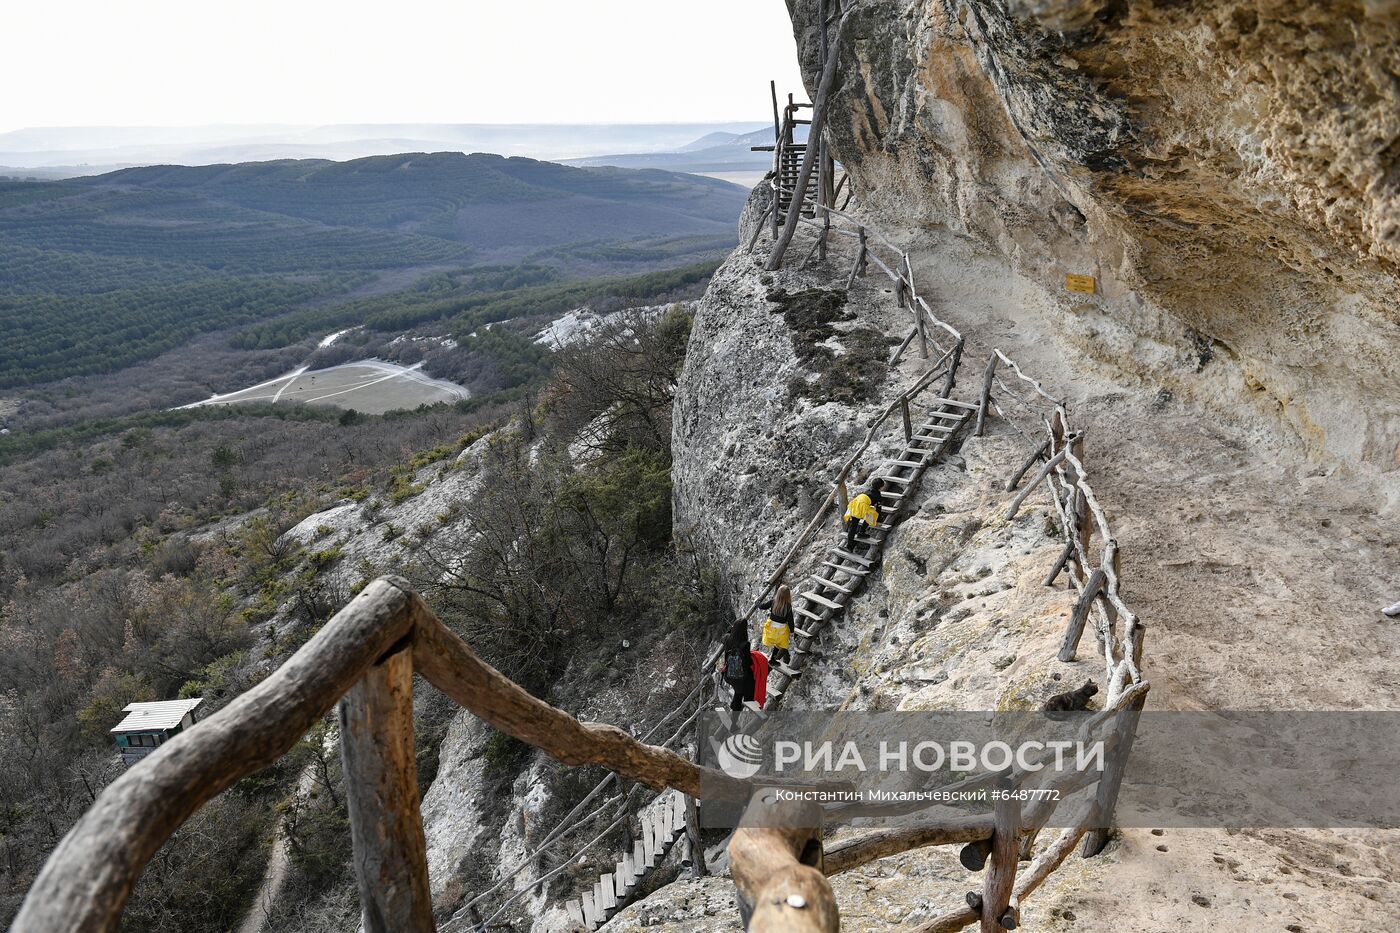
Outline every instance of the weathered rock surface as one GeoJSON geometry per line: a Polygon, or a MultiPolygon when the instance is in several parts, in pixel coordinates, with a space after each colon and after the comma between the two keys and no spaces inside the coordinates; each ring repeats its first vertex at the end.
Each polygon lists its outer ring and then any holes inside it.
{"type": "MultiPolygon", "coordinates": [[[[1388,0],[1312,3],[1301,0],[1191,0],[1184,2],[1077,0],[901,0],[861,6],[845,27],[840,80],[828,126],[865,209],[892,222],[919,228],[942,227],[1007,257],[1018,271],[1058,294],[1074,313],[1063,333],[1079,347],[1131,378],[1201,399],[1236,421],[1283,431],[1313,455],[1382,471],[1400,469],[1400,286],[1400,3],[1388,0]],[[1066,272],[1096,275],[1099,294],[1068,300],[1060,284],[1066,272]]],[[[791,7],[809,86],[815,86],[817,0],[792,0],[791,7]]]]}

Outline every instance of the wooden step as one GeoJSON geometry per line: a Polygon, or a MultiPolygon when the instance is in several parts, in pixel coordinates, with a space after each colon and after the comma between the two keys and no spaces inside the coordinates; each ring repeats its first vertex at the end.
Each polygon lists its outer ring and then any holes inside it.
{"type": "Polygon", "coordinates": [[[855,576],[865,576],[870,572],[869,569],[860,567],[827,561],[823,561],[822,566],[843,572],[855,576]]]}
{"type": "Polygon", "coordinates": [[[866,536],[857,536],[856,541],[862,544],[873,547],[879,547],[883,545],[884,540],[866,536]]]}
{"type": "Polygon", "coordinates": [[[570,899],[565,905],[566,914],[568,915],[571,922],[577,925],[586,925],[586,921],[584,915],[581,901],[576,899],[570,899]]]}
{"type": "Polygon", "coordinates": [[[826,617],[824,613],[822,614],[814,613],[803,607],[794,605],[793,609],[795,614],[800,615],[818,622],[825,621],[826,617]]]}
{"type": "Polygon", "coordinates": [[[776,670],[788,677],[794,677],[800,674],[800,670],[791,667],[782,662],[773,662],[772,669],[776,670]]]}
{"type": "MultiPolygon", "coordinates": [[[[958,423],[964,420],[965,416],[958,412],[932,411],[926,416],[932,419],[939,419],[940,421],[958,423]]],[[[929,430],[939,426],[935,423],[931,421],[923,423],[918,426],[923,430],[929,430]]]]}
{"type": "Polygon", "coordinates": [[[947,407],[949,406],[967,411],[977,411],[979,407],[977,404],[969,403],[951,399],[939,399],[935,404],[947,407]]]}
{"type": "Polygon", "coordinates": [[[654,842],[655,836],[652,830],[650,814],[643,813],[641,821],[641,831],[640,838],[643,855],[642,863],[647,867],[654,867],[656,854],[654,842]]]}
{"type": "Polygon", "coordinates": [[[873,564],[872,560],[857,555],[849,552],[839,547],[832,547],[828,552],[846,560],[856,561],[868,568],[873,564]]]}
{"type": "Polygon", "coordinates": [[[673,810],[674,815],[673,822],[673,831],[677,832],[684,831],[686,824],[686,811],[685,796],[681,794],[676,794],[673,810]]]}
{"type": "Polygon", "coordinates": [[[916,477],[904,478],[883,474],[879,477],[887,482],[891,481],[899,483],[903,485],[911,485],[916,481],[916,477]]]}
{"type": "MultiPolygon", "coordinates": [[[[806,578],[821,587],[838,591],[849,596],[854,593],[854,589],[835,582],[819,575],[814,574],[806,578]]],[[[888,529],[891,526],[885,525],[884,528],[888,529]]]]}
{"type": "Polygon", "coordinates": [[[666,815],[662,812],[654,811],[652,812],[651,831],[653,835],[653,844],[658,863],[664,857],[670,836],[666,815]]]}
{"type": "Polygon", "coordinates": [[[743,702],[743,706],[748,710],[761,716],[765,715],[760,706],[755,701],[749,700],[743,702]]]}
{"type": "Polygon", "coordinates": [[[618,862],[613,875],[615,882],[615,896],[620,900],[625,898],[632,885],[634,878],[630,870],[630,858],[624,854],[624,859],[618,862]]]}
{"type": "Polygon", "coordinates": [[[806,630],[794,627],[793,634],[800,638],[811,639],[815,638],[816,634],[814,630],[806,630]]]}
{"type": "Polygon", "coordinates": [[[926,465],[927,461],[923,459],[915,460],[900,460],[890,461],[890,465],[895,466],[912,468],[917,469],[922,468],[926,465]]]}
{"type": "Polygon", "coordinates": [[[599,924],[599,918],[597,909],[595,903],[593,891],[584,891],[581,898],[582,902],[581,906],[584,918],[584,923],[590,930],[596,928],[599,924]]]}
{"type": "Polygon", "coordinates": [[[799,595],[803,598],[810,600],[834,610],[839,610],[843,608],[843,604],[829,599],[818,594],[814,591],[808,590],[799,595]]]}

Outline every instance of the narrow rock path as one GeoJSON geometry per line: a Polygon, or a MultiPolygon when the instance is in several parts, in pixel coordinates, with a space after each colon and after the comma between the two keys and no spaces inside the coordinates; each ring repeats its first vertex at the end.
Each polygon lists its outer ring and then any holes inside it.
{"type": "MultiPolygon", "coordinates": [[[[1094,323],[1075,318],[1035,285],[964,242],[921,231],[902,240],[923,245],[914,257],[915,269],[938,297],[937,312],[968,333],[970,360],[982,360],[997,345],[1068,400],[1078,423],[1087,426],[1088,461],[1096,491],[1110,513],[1123,554],[1126,596],[1148,625],[1147,656],[1154,688],[1148,706],[1160,709],[1393,709],[1400,705],[1400,624],[1380,615],[1399,589],[1400,536],[1394,533],[1396,490],[1383,479],[1320,466],[1246,417],[1235,425],[1134,378],[1123,377],[1073,348],[1094,323]]],[[[1088,864],[1090,883],[1059,888],[1053,907],[1089,929],[1158,930],[1339,930],[1371,927],[1400,900],[1400,831],[1225,830],[1128,830],[1104,863],[1088,864]]]]}

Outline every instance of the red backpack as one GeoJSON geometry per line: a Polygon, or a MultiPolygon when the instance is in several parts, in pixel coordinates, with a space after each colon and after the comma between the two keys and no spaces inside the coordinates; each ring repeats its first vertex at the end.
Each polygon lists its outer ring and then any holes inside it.
{"type": "Polygon", "coordinates": [[[751,651],[755,682],[754,701],[761,709],[766,704],[766,687],[769,670],[768,657],[759,651],[751,651]]]}

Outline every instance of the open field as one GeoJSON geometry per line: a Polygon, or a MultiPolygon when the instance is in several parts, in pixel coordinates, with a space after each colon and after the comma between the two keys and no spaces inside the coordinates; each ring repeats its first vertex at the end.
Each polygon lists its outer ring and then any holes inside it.
{"type": "Polygon", "coordinates": [[[249,402],[276,403],[298,403],[356,410],[368,414],[381,414],[388,411],[454,401],[470,397],[467,390],[451,382],[431,378],[420,371],[421,363],[408,367],[377,360],[364,360],[318,370],[307,370],[305,366],[285,375],[235,392],[220,395],[181,407],[188,408],[249,402]]]}

